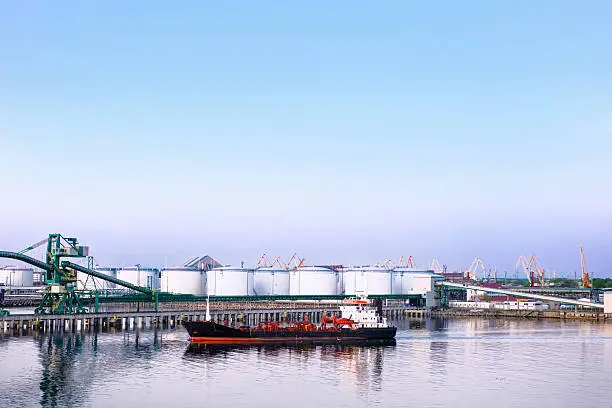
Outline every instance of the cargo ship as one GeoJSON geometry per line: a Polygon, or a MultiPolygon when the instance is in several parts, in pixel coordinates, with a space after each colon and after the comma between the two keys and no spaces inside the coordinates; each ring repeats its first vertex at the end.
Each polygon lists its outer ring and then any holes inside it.
{"type": "Polygon", "coordinates": [[[207,320],[196,322],[184,322],[185,327],[189,334],[191,343],[202,344],[223,344],[236,345],[259,344],[277,344],[281,345],[298,344],[368,343],[376,343],[383,344],[393,342],[398,328],[389,326],[386,319],[382,315],[382,302],[378,301],[378,306],[372,306],[367,298],[363,296],[359,298],[344,300],[340,308],[340,315],[324,316],[320,324],[315,324],[309,321],[293,322],[261,322],[256,326],[241,326],[237,328],[219,324],[211,321],[207,312],[207,320]]]}

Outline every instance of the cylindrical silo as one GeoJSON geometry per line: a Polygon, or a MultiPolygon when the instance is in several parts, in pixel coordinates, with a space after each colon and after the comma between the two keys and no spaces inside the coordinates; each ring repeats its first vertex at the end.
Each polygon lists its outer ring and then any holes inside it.
{"type": "Polygon", "coordinates": [[[290,292],[290,271],[285,269],[281,269],[273,267],[262,267],[254,270],[253,277],[253,293],[255,296],[274,295],[288,295],[290,292]]]}
{"type": "Polygon", "coordinates": [[[18,268],[10,267],[8,268],[0,269],[0,284],[7,286],[33,286],[33,280],[34,270],[31,268],[18,268]]]}
{"type": "Polygon", "coordinates": [[[433,291],[434,278],[435,276],[431,270],[418,269],[414,268],[395,268],[392,272],[393,290],[393,294],[426,294],[433,291]]]}
{"type": "Polygon", "coordinates": [[[331,268],[314,266],[295,269],[290,271],[290,295],[336,295],[338,292],[339,272],[331,268]]]}
{"type": "Polygon", "coordinates": [[[344,294],[351,295],[358,293],[365,293],[369,295],[387,295],[392,293],[392,286],[391,271],[385,267],[367,266],[349,267],[343,270],[344,294]]]}
{"type": "Polygon", "coordinates": [[[117,278],[138,286],[146,287],[152,289],[159,290],[160,286],[160,273],[159,269],[142,267],[134,266],[136,267],[125,267],[117,270],[117,278]]]}
{"type": "Polygon", "coordinates": [[[161,270],[161,291],[179,294],[191,294],[197,296],[202,296],[206,294],[206,271],[201,269],[185,267],[175,267],[171,268],[165,268],[161,270]]]}
{"type": "Polygon", "coordinates": [[[246,268],[226,266],[226,267],[214,268],[206,272],[206,286],[207,294],[211,296],[248,296],[253,294],[254,274],[254,270],[246,268]]]}

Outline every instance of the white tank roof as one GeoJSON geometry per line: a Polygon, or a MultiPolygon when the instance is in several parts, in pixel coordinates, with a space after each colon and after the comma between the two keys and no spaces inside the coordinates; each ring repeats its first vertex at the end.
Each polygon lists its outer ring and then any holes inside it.
{"type": "Polygon", "coordinates": [[[211,269],[211,271],[252,271],[255,269],[251,268],[245,268],[237,266],[224,266],[220,267],[211,269]]]}
{"type": "Polygon", "coordinates": [[[358,270],[363,271],[361,270],[376,271],[390,271],[390,269],[386,267],[380,266],[362,265],[364,266],[349,266],[344,268],[344,270],[358,270]]]}
{"type": "Polygon", "coordinates": [[[420,268],[399,267],[393,269],[394,272],[406,272],[413,273],[430,274],[434,274],[434,271],[432,270],[420,268]]]}
{"type": "Polygon", "coordinates": [[[257,271],[264,271],[283,272],[289,272],[292,270],[290,269],[279,268],[277,267],[265,266],[263,267],[259,267],[254,270],[257,271]]]}
{"type": "Polygon", "coordinates": [[[333,269],[328,267],[322,266],[305,266],[297,269],[293,269],[293,270],[304,271],[324,271],[324,272],[328,271],[332,271],[337,272],[333,269]]]}

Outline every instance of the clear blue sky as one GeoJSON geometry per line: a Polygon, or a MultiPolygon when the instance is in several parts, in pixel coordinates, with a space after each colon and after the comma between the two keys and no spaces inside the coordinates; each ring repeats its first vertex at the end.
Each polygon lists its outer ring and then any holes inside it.
{"type": "Polygon", "coordinates": [[[287,257],[295,249],[311,263],[369,263],[413,255],[423,265],[436,256],[452,270],[469,265],[475,256],[511,272],[520,253],[536,253],[545,267],[565,274],[579,269],[578,246],[584,246],[588,267],[599,276],[612,274],[612,26],[610,1],[513,1],[502,5],[491,2],[286,2],[157,2],[153,1],[45,2],[5,1],[0,6],[0,229],[0,249],[20,249],[53,231],[80,238],[103,264],[176,264],[193,255],[209,253],[224,263],[255,262],[260,252],[287,257]]]}

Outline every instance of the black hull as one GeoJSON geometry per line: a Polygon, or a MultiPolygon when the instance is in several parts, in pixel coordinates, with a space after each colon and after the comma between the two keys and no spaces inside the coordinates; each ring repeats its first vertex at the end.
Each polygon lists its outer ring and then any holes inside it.
{"type": "Polygon", "coordinates": [[[187,322],[183,323],[189,334],[191,343],[214,344],[276,344],[283,345],[353,343],[386,344],[394,341],[397,329],[393,327],[381,328],[362,328],[354,329],[301,331],[279,330],[274,331],[250,329],[240,330],[212,322],[187,322]]]}

